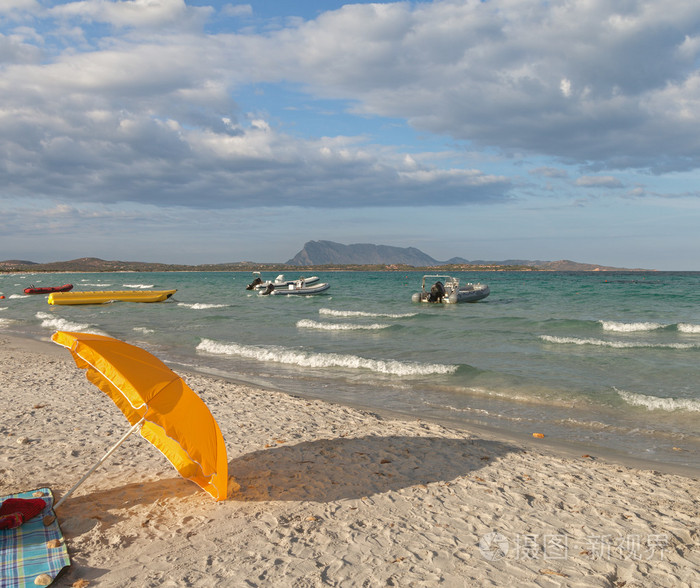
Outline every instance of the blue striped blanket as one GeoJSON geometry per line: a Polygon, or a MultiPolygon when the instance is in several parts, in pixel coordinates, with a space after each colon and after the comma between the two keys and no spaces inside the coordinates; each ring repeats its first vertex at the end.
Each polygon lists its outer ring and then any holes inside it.
{"type": "Polygon", "coordinates": [[[28,586],[36,586],[35,579],[44,573],[52,582],[62,569],[70,564],[68,553],[57,519],[48,526],[44,526],[43,517],[53,513],[53,496],[49,487],[28,491],[0,497],[0,504],[8,498],[43,498],[47,504],[40,514],[14,529],[0,529],[0,585],[4,588],[18,588],[28,586]]]}

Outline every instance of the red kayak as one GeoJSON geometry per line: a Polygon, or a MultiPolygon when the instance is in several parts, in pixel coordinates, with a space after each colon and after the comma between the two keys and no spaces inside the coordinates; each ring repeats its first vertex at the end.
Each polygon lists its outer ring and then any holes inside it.
{"type": "Polygon", "coordinates": [[[24,294],[49,294],[53,292],[65,292],[69,291],[73,288],[73,284],[65,284],[61,286],[45,287],[36,287],[32,286],[24,289],[24,294]]]}

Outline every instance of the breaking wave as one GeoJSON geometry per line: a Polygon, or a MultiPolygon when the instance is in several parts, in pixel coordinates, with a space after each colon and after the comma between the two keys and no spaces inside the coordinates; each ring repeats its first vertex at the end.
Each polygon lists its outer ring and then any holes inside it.
{"type": "Polygon", "coordinates": [[[41,327],[54,330],[71,331],[81,331],[85,332],[89,329],[90,325],[68,321],[64,318],[55,316],[51,314],[43,312],[38,312],[35,317],[43,322],[41,322],[41,327]]]}
{"type": "Polygon", "coordinates": [[[224,304],[202,303],[184,303],[180,302],[177,306],[181,306],[196,310],[201,310],[217,308],[224,308],[229,305],[224,304]]]}
{"type": "Polygon", "coordinates": [[[668,325],[652,322],[641,322],[627,323],[611,321],[605,321],[601,320],[600,322],[604,331],[621,332],[630,332],[651,331],[664,328],[668,325]]]}
{"type": "Polygon", "coordinates": [[[627,403],[634,406],[641,406],[650,410],[679,411],[700,412],[700,401],[691,399],[681,399],[653,397],[641,394],[629,392],[622,390],[616,390],[619,396],[627,403]]]}
{"type": "Polygon", "coordinates": [[[123,287],[129,288],[140,289],[150,289],[154,287],[154,284],[123,284],[123,287]]]}
{"type": "Polygon", "coordinates": [[[274,346],[269,347],[242,345],[231,343],[224,344],[208,339],[202,339],[196,350],[219,355],[236,356],[266,362],[273,362],[315,368],[331,368],[336,367],[352,369],[364,369],[379,373],[402,376],[418,376],[434,374],[450,374],[455,372],[459,366],[453,365],[412,363],[393,360],[374,360],[352,355],[315,353],[274,346]]]}
{"type": "Polygon", "coordinates": [[[678,331],[683,333],[696,334],[700,334],[700,325],[692,324],[679,323],[677,326],[678,331]]]}
{"type": "Polygon", "coordinates": [[[155,330],[145,327],[134,327],[133,330],[144,334],[151,334],[155,332],[155,330]]]}
{"type": "Polygon", "coordinates": [[[558,344],[590,345],[604,347],[621,349],[642,348],[658,348],[683,350],[688,349],[698,349],[700,346],[696,344],[684,343],[653,343],[620,341],[610,341],[598,339],[567,337],[560,337],[545,335],[540,335],[539,338],[546,342],[558,344]]]}
{"type": "Polygon", "coordinates": [[[307,319],[297,321],[296,326],[300,328],[304,328],[333,331],[354,330],[379,330],[391,327],[391,325],[387,324],[381,324],[377,323],[368,325],[362,325],[346,323],[323,323],[307,319]]]}
{"type": "Polygon", "coordinates": [[[352,317],[397,318],[407,318],[415,316],[418,313],[403,313],[399,314],[385,313],[376,313],[361,311],[346,311],[321,308],[318,314],[339,317],[352,317]]]}

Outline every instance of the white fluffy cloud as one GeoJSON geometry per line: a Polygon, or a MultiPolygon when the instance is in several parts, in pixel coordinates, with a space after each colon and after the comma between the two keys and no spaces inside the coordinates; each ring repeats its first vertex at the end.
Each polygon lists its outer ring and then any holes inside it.
{"type": "MultiPolygon", "coordinates": [[[[677,0],[672,8],[657,0],[539,2],[532,0],[453,1],[349,5],[271,32],[214,28],[218,18],[252,17],[251,6],[191,7],[182,0],[86,0],[46,6],[30,0],[10,0],[15,12],[0,9],[0,151],[0,179],[5,197],[42,196],[87,201],[166,202],[197,207],[240,207],[291,203],[327,208],[350,206],[448,204],[505,201],[511,196],[515,181],[506,174],[477,169],[466,157],[466,149],[489,149],[496,154],[549,158],[556,164],[541,166],[539,175],[551,177],[560,164],[598,171],[607,169],[690,170],[700,165],[700,5],[694,0],[677,0]],[[376,143],[376,137],[330,131],[315,137],[254,109],[256,104],[239,105],[241,91],[257,84],[288,84],[307,93],[310,100],[337,100],[357,117],[406,120],[414,130],[452,137],[454,162],[464,148],[461,164],[443,165],[440,157],[376,143]]],[[[607,180],[579,178],[577,186],[615,187],[607,180]]]]}
{"type": "Polygon", "coordinates": [[[616,188],[622,188],[623,184],[619,179],[612,176],[582,176],[576,180],[576,185],[584,187],[593,187],[616,188]]]}
{"type": "Polygon", "coordinates": [[[481,145],[548,155],[610,168],[638,167],[656,170],[696,168],[700,144],[698,129],[698,67],[700,24],[700,4],[691,0],[675,2],[672,9],[657,0],[641,0],[618,3],[599,1],[538,2],[526,0],[498,0],[487,2],[442,2],[430,4],[353,5],[272,37],[267,43],[284,48],[277,75],[291,75],[324,96],[356,99],[359,113],[406,118],[417,128],[445,134],[481,145]]]}

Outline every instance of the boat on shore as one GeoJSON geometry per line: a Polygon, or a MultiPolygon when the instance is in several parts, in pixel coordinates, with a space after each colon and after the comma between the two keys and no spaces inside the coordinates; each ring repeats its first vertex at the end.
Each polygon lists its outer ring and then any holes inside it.
{"type": "Polygon", "coordinates": [[[274,284],[270,284],[264,289],[258,290],[258,294],[262,296],[267,295],[311,295],[323,292],[329,289],[330,285],[327,283],[314,284],[310,286],[301,280],[299,280],[286,285],[288,286],[275,287],[274,284]]]}
{"type": "Polygon", "coordinates": [[[312,276],[308,278],[301,277],[296,280],[285,280],[284,274],[280,274],[273,280],[262,281],[261,272],[253,272],[256,277],[251,284],[246,287],[247,290],[257,290],[266,289],[271,284],[276,288],[283,288],[302,280],[305,285],[312,284],[319,281],[319,277],[315,276],[312,276]]]}
{"type": "Polygon", "coordinates": [[[50,294],[47,302],[52,305],[73,305],[96,304],[104,304],[119,301],[148,303],[161,302],[171,297],[177,290],[174,289],[170,290],[154,290],[132,291],[93,291],[71,292],[58,292],[50,294]]]}
{"type": "Polygon", "coordinates": [[[421,291],[412,294],[412,302],[443,303],[450,304],[466,302],[475,302],[487,297],[490,293],[489,286],[481,283],[468,283],[460,286],[459,279],[451,276],[443,275],[424,275],[422,281],[421,291]],[[434,278],[436,281],[426,291],[426,281],[431,282],[434,278]]]}
{"type": "Polygon", "coordinates": [[[68,292],[73,288],[73,284],[65,284],[60,286],[56,286],[36,287],[33,285],[24,289],[24,294],[50,294],[54,292],[68,292]]]}

